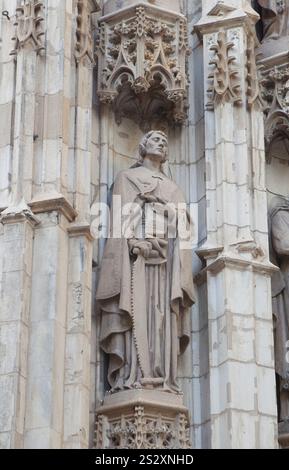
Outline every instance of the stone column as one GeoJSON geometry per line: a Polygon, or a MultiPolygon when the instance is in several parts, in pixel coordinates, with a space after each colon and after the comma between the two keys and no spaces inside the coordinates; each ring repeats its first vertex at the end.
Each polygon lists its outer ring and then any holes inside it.
{"type": "Polygon", "coordinates": [[[64,205],[63,200],[59,208],[54,207],[50,212],[44,207],[37,206],[38,218],[41,223],[35,231],[33,258],[32,291],[30,321],[30,337],[28,355],[28,376],[27,401],[25,423],[25,448],[62,448],[63,432],[64,397],[64,374],[67,294],[68,260],[68,236],[67,231],[69,223],[75,218],[75,213],[68,204],[67,211],[63,210],[64,205]]]}
{"type": "Polygon", "coordinates": [[[2,215],[0,220],[2,224],[1,235],[0,265],[1,273],[0,291],[1,305],[0,328],[1,345],[0,388],[1,401],[0,408],[0,448],[23,448],[23,442],[27,380],[27,353],[29,333],[29,320],[33,241],[35,224],[39,223],[27,206],[14,212],[5,211],[2,215]]]}
{"type": "Polygon", "coordinates": [[[75,58],[76,62],[75,123],[75,146],[74,150],[75,164],[75,206],[79,215],[74,224],[69,226],[69,251],[66,336],[64,403],[64,448],[88,448],[89,442],[90,359],[91,335],[91,301],[92,271],[92,238],[90,234],[90,193],[91,171],[91,129],[92,123],[91,114],[92,100],[94,55],[92,37],[92,13],[99,9],[96,1],[78,2],[76,4],[76,13],[77,21],[75,58]]]}
{"type": "Polygon", "coordinates": [[[5,43],[1,49],[1,80],[0,95],[1,116],[5,116],[0,133],[0,186],[1,238],[0,253],[1,335],[4,339],[1,366],[1,420],[0,439],[2,447],[50,448],[88,447],[90,326],[91,304],[92,243],[89,231],[91,179],[91,126],[93,51],[89,13],[99,9],[95,0],[44,1],[28,0],[18,9],[19,2],[0,0],[1,11],[7,9],[7,17],[1,15],[1,38],[5,43]],[[12,43],[13,27],[15,22],[15,37],[12,43]],[[12,50],[15,60],[9,55],[12,50]]]}
{"type": "Polygon", "coordinates": [[[0,22],[0,35],[1,39],[0,46],[0,62],[1,66],[0,85],[0,135],[0,211],[9,205],[11,193],[11,180],[9,177],[9,172],[11,175],[11,170],[13,146],[13,134],[11,130],[14,112],[15,73],[16,69],[14,57],[9,54],[13,48],[13,43],[12,38],[14,34],[14,30],[13,21],[10,17],[15,11],[17,2],[14,0],[0,0],[0,12],[8,12],[9,18],[6,16],[1,15],[0,22]]]}
{"type": "Polygon", "coordinates": [[[28,378],[24,448],[63,448],[64,414],[64,384],[65,350],[69,249],[68,227],[76,219],[77,213],[73,206],[74,202],[74,118],[73,107],[75,71],[73,52],[73,37],[72,32],[73,16],[72,1],[55,1],[45,0],[46,36],[46,51],[38,71],[35,130],[35,156],[33,193],[29,205],[41,223],[35,232],[33,258],[32,287],[30,321],[30,338],[28,354],[28,378]]]}
{"type": "Polygon", "coordinates": [[[47,51],[39,75],[37,94],[37,114],[35,152],[36,156],[33,195],[29,205],[41,222],[35,233],[33,260],[32,295],[29,354],[29,372],[25,440],[25,448],[88,448],[90,331],[91,299],[92,244],[89,230],[91,167],[90,149],[91,139],[92,75],[93,55],[89,13],[97,9],[97,1],[52,1],[46,0],[47,31],[46,38],[47,51]]]}
{"type": "Polygon", "coordinates": [[[257,43],[254,26],[258,16],[246,1],[219,2],[204,0],[203,5],[203,16],[196,26],[197,31],[203,40],[205,89],[206,197],[207,201],[207,240],[198,253],[206,260],[206,268],[202,273],[207,279],[210,361],[210,388],[211,448],[271,448],[277,446],[277,433],[275,381],[272,324],[270,276],[275,268],[269,263],[263,119],[263,114],[259,93],[257,70],[254,50],[257,43]]]}
{"type": "Polygon", "coordinates": [[[11,65],[5,64],[4,69],[8,72],[14,88],[7,88],[7,97],[14,98],[14,102],[7,105],[9,132],[7,125],[3,128],[8,134],[10,142],[6,148],[6,163],[3,172],[2,183],[6,178],[6,187],[2,193],[9,206],[2,212],[0,220],[3,226],[1,249],[1,331],[2,350],[1,371],[1,448],[21,448],[24,444],[25,405],[27,390],[27,353],[29,333],[29,319],[34,231],[38,221],[25,202],[30,199],[32,194],[33,164],[33,149],[35,106],[36,74],[38,53],[43,50],[42,39],[42,2],[27,1],[25,5],[17,8],[15,17],[10,5],[4,5],[11,16],[10,20],[15,26],[14,49],[9,51],[15,58],[15,76],[12,72],[11,65]],[[23,24],[29,24],[29,28],[23,30],[23,24]],[[11,176],[11,186],[7,183],[11,176]]]}
{"type": "MultiPolygon", "coordinates": [[[[12,300],[18,295],[18,299],[21,294],[20,289],[16,294],[13,283],[10,282],[9,273],[4,273],[5,265],[7,270],[7,255],[5,245],[7,238],[7,228],[0,223],[0,293],[1,305],[0,310],[1,348],[0,397],[0,448],[7,449],[12,448],[16,440],[16,420],[12,419],[13,412],[17,407],[17,393],[13,392],[18,388],[13,385],[17,376],[16,383],[20,381],[16,367],[20,365],[14,360],[17,356],[16,346],[17,330],[16,325],[20,325],[22,315],[21,308],[17,313],[15,318],[16,308],[13,308],[12,300]],[[12,314],[8,306],[14,310],[12,314]]],[[[11,131],[14,109],[15,65],[14,58],[9,54],[13,48],[12,38],[14,31],[13,22],[1,14],[0,23],[0,66],[1,70],[0,79],[0,175],[0,212],[6,208],[11,201],[11,183],[10,179],[13,145],[13,136],[11,131]]],[[[0,11],[7,11],[9,15],[15,11],[17,0],[0,0],[0,11]]],[[[18,253],[20,260],[22,253],[18,253]]]]}

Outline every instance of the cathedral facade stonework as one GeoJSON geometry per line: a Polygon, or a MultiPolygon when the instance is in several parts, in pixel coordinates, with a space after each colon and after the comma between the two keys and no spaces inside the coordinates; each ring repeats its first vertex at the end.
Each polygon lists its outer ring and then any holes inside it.
{"type": "Polygon", "coordinates": [[[289,9],[286,1],[261,0],[0,0],[0,449],[188,449],[289,448],[289,183],[289,9]]]}

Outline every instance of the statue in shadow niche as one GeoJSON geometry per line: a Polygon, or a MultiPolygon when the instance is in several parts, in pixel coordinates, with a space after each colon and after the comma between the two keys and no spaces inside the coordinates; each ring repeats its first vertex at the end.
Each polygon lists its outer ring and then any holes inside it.
{"type": "Polygon", "coordinates": [[[272,262],[280,268],[280,271],[275,273],[272,278],[272,303],[274,319],[275,349],[275,363],[277,378],[277,382],[279,417],[280,422],[289,422],[289,198],[281,197],[274,197],[270,204],[269,212],[270,244],[271,258],[272,262]]]}
{"type": "Polygon", "coordinates": [[[112,218],[110,226],[110,236],[107,241],[102,262],[97,294],[101,312],[100,345],[109,358],[108,379],[112,392],[134,388],[144,388],[157,389],[178,393],[177,374],[178,356],[183,353],[189,343],[190,333],[190,308],[194,301],[192,270],[192,253],[189,230],[182,239],[180,232],[180,225],[191,226],[183,194],[180,188],[163,173],[163,164],[167,161],[168,144],[166,135],[159,131],[152,131],[145,135],[140,144],[140,160],[134,167],[119,173],[114,184],[111,208],[112,218]],[[121,233],[115,237],[113,231],[121,227],[121,233]],[[121,210],[116,211],[117,204],[121,210]]]}
{"type": "Polygon", "coordinates": [[[289,35],[289,5],[287,0],[256,0],[257,5],[261,8],[261,17],[263,29],[263,40],[272,39],[277,39],[280,37],[289,35]]]}

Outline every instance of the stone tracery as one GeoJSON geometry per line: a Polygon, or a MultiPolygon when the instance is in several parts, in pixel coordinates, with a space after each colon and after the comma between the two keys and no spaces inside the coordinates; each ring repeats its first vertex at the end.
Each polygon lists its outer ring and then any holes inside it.
{"type": "Polygon", "coordinates": [[[142,5],[126,9],[120,17],[110,16],[101,18],[100,22],[98,42],[98,54],[100,62],[99,73],[99,96],[101,101],[107,103],[113,103],[118,122],[124,116],[129,116],[133,110],[131,106],[133,102],[137,102],[138,118],[140,123],[147,122],[154,113],[151,108],[157,112],[161,111],[169,119],[179,123],[185,119],[184,101],[187,93],[186,58],[189,51],[188,44],[186,19],[180,15],[162,12],[160,18],[156,17],[157,9],[150,6],[142,5]],[[106,43],[105,38],[109,39],[106,43]]]}

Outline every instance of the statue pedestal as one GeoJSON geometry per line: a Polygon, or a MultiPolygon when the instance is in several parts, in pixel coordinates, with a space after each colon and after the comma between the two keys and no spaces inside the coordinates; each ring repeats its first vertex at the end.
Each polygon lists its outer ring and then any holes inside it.
{"type": "Polygon", "coordinates": [[[182,394],[175,394],[164,391],[143,389],[120,391],[113,394],[108,394],[105,398],[102,406],[97,410],[96,429],[96,448],[101,449],[178,449],[190,448],[190,433],[188,413],[187,409],[183,404],[183,399],[182,394]]]}

